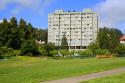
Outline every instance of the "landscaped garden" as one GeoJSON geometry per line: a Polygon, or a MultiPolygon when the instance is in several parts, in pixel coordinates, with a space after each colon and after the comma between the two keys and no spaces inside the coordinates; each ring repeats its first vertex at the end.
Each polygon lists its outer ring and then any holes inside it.
{"type": "Polygon", "coordinates": [[[36,83],[49,80],[64,78],[73,76],[77,76],[102,71],[109,70],[125,66],[125,46],[124,44],[120,44],[119,38],[123,35],[121,31],[117,29],[111,28],[106,28],[106,27],[99,29],[99,33],[98,34],[97,39],[95,42],[91,42],[89,46],[86,46],[86,49],[76,50],[69,50],[68,41],[66,37],[66,34],[64,34],[61,40],[61,45],[57,47],[54,43],[48,42],[47,41],[47,30],[37,29],[39,28],[34,28],[31,24],[26,22],[24,19],[20,19],[19,23],[16,18],[12,17],[9,22],[7,19],[3,19],[3,22],[0,23],[0,83],[36,83]],[[43,41],[41,42],[39,44],[39,41],[43,41]]]}
{"type": "Polygon", "coordinates": [[[38,82],[50,80],[64,78],[72,76],[75,76],[87,74],[95,72],[98,72],[112,69],[116,68],[123,67],[125,63],[125,58],[115,58],[101,59],[95,58],[77,59],[70,59],[64,58],[56,59],[45,57],[31,57],[21,56],[17,56],[17,57],[10,59],[6,61],[0,61],[0,82],[3,83],[38,83],[38,82]]]}

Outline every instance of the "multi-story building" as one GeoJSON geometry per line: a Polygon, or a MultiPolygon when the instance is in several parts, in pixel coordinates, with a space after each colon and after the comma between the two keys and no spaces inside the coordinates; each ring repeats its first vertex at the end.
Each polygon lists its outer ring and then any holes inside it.
{"type": "Polygon", "coordinates": [[[56,44],[54,45],[60,46],[61,44],[61,40],[64,34],[65,34],[68,41],[67,40],[69,48],[70,49],[86,49],[87,46],[91,43],[96,41],[98,30],[98,18],[97,14],[90,9],[86,9],[82,12],[78,12],[72,11],[74,12],[67,11],[69,12],[65,12],[62,10],[56,10],[55,12],[48,15],[48,42],[51,42],[56,44]]]}

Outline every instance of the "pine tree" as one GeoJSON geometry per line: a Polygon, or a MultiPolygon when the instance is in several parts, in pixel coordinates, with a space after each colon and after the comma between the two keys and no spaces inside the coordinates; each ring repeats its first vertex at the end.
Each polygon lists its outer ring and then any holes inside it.
{"type": "Polygon", "coordinates": [[[61,49],[68,50],[68,45],[66,35],[64,34],[62,38],[61,45],[61,49]]]}
{"type": "Polygon", "coordinates": [[[2,23],[1,26],[0,38],[3,45],[5,45],[8,40],[10,35],[9,36],[10,32],[8,26],[8,22],[6,18],[4,18],[2,23]]]}
{"type": "Polygon", "coordinates": [[[25,35],[26,29],[26,21],[25,20],[21,18],[19,22],[19,35],[22,43],[26,38],[26,33],[25,35]]]}
{"type": "Polygon", "coordinates": [[[9,35],[8,40],[6,44],[7,47],[12,47],[14,49],[19,49],[20,47],[20,42],[18,36],[18,30],[17,26],[18,28],[17,19],[15,17],[11,17],[9,24],[8,28],[9,27],[8,29],[10,33],[8,33],[8,37],[9,35]]]}

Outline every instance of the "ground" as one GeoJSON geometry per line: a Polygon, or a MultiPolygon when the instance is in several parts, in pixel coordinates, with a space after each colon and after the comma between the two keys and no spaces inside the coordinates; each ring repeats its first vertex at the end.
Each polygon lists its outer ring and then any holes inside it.
{"type": "Polygon", "coordinates": [[[7,61],[0,61],[0,82],[3,83],[37,83],[43,81],[51,80],[55,79],[59,79],[73,76],[77,76],[91,73],[96,72],[98,72],[113,69],[125,66],[125,58],[122,57],[122,58],[103,59],[90,58],[84,59],[61,59],[43,58],[25,57],[17,57],[12,59],[11,59],[7,61]]]}
{"type": "Polygon", "coordinates": [[[106,77],[95,79],[83,82],[80,83],[125,83],[125,73],[121,73],[123,74],[114,75],[106,77]]]}

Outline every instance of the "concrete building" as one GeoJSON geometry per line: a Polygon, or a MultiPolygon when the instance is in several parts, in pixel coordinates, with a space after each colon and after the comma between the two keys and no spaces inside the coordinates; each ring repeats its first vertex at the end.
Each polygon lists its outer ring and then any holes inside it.
{"type": "Polygon", "coordinates": [[[71,11],[73,12],[67,11],[69,12],[65,12],[62,10],[56,10],[55,12],[48,15],[48,42],[56,43],[54,44],[58,46],[62,45],[61,44],[61,41],[62,37],[64,34],[64,32],[68,41],[69,50],[70,49],[86,49],[86,48],[90,43],[95,42],[96,38],[97,38],[98,28],[98,18],[97,14],[90,9],[86,9],[84,10],[82,11],[84,12],[79,12],[71,11]]]}

